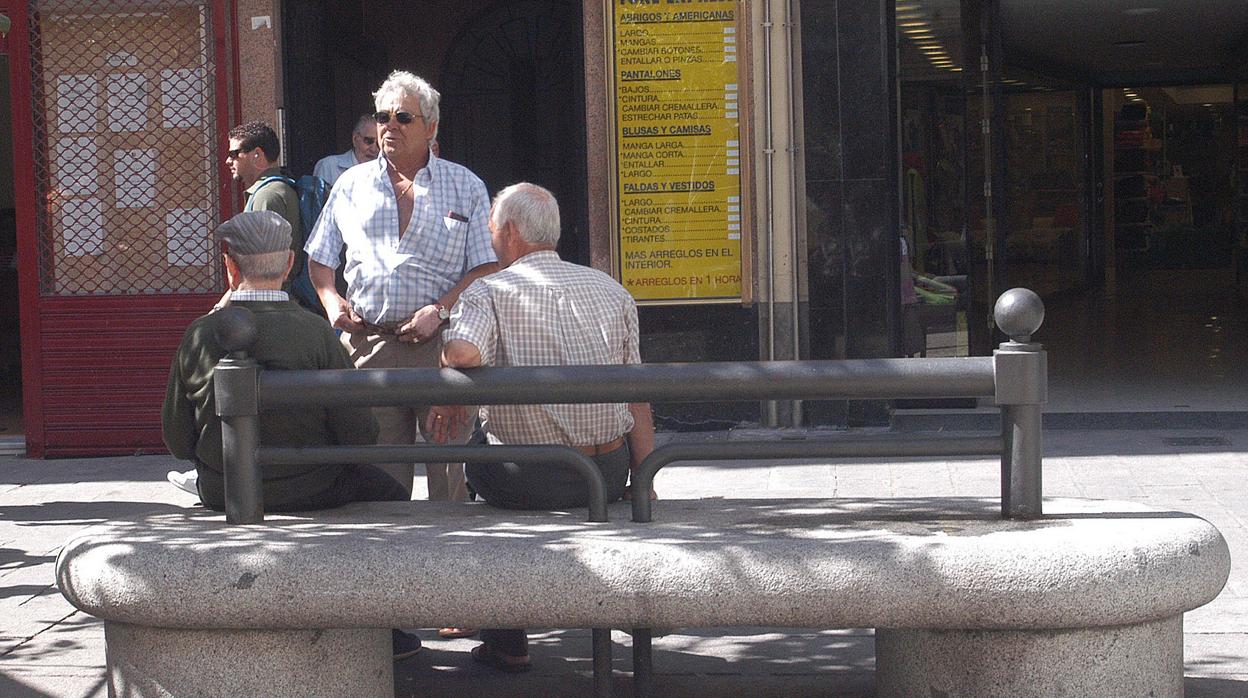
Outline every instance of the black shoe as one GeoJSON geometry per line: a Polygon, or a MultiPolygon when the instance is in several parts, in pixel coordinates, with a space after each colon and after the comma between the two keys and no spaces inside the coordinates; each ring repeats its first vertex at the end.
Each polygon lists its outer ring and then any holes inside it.
{"type": "Polygon", "coordinates": [[[415,635],[396,629],[392,629],[392,637],[393,661],[399,661],[409,658],[417,654],[421,649],[422,645],[420,639],[415,635]]]}

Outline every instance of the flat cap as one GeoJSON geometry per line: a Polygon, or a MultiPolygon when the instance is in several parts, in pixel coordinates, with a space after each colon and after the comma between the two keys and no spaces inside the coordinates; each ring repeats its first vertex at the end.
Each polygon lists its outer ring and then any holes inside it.
{"type": "Polygon", "coordinates": [[[215,234],[219,240],[227,244],[230,251],[240,255],[253,255],[285,251],[290,250],[292,235],[291,225],[280,215],[272,211],[248,211],[237,214],[216,228],[215,234]]]}

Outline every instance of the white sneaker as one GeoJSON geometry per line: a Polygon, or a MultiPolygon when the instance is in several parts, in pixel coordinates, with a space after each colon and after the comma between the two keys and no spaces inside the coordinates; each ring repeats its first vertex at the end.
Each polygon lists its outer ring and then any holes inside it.
{"type": "Polygon", "coordinates": [[[169,471],[166,476],[169,482],[180,489],[197,497],[199,496],[197,485],[198,475],[196,470],[191,470],[184,472],[180,472],[176,471],[169,471]]]}

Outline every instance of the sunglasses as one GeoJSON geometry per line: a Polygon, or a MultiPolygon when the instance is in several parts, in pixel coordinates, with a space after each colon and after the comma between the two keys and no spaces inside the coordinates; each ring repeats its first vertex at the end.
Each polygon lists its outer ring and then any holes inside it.
{"type": "Polygon", "coordinates": [[[231,149],[227,151],[227,159],[237,159],[240,154],[243,153],[250,152],[256,148],[252,147],[250,148],[239,148],[231,149]]]}
{"type": "Polygon", "coordinates": [[[361,140],[367,145],[371,146],[375,144],[377,139],[374,137],[364,136],[360,136],[361,140]]]}
{"type": "MultiPolygon", "coordinates": [[[[404,111],[393,112],[394,117],[401,125],[407,125],[413,122],[417,118],[424,120],[423,115],[415,114],[404,111]]],[[[374,115],[374,119],[379,124],[385,124],[390,121],[392,112],[386,111],[377,111],[374,115]]]]}

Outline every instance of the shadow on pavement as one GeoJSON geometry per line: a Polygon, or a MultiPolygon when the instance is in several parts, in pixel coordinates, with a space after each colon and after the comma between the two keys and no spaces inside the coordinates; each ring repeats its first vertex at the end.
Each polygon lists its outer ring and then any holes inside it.
{"type": "Polygon", "coordinates": [[[1242,698],[1248,695],[1248,681],[1227,679],[1188,677],[1184,683],[1186,698],[1242,698]]]}
{"type": "Polygon", "coordinates": [[[151,502],[134,501],[51,501],[34,504],[0,506],[0,521],[36,522],[42,525],[64,525],[83,526],[146,515],[168,514],[187,511],[188,507],[151,502]]]}

